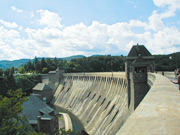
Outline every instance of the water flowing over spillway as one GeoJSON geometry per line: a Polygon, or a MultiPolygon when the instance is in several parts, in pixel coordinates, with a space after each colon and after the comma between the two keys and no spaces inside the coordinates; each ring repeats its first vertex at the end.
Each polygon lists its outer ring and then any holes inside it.
{"type": "Polygon", "coordinates": [[[113,135],[119,130],[129,114],[128,109],[128,86],[126,78],[123,78],[115,74],[103,76],[101,75],[92,75],[94,74],[88,75],[68,74],[64,74],[62,79],[55,92],[52,101],[52,103],[57,106],[62,107],[73,113],[82,123],[85,129],[88,134],[97,135],[113,135]]]}

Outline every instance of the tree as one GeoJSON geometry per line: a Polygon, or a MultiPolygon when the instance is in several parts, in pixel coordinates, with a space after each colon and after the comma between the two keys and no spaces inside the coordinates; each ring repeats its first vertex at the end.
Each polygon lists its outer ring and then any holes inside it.
{"type": "Polygon", "coordinates": [[[70,130],[66,131],[65,132],[65,128],[61,128],[54,134],[57,135],[82,135],[82,133],[81,132],[77,132],[77,133],[70,130]]]}
{"type": "Polygon", "coordinates": [[[19,71],[22,75],[25,71],[25,70],[23,66],[22,65],[19,69],[19,71]]]}
{"type": "Polygon", "coordinates": [[[4,70],[4,75],[7,76],[12,76],[14,72],[14,68],[6,68],[8,69],[4,70]]]}
{"type": "Polygon", "coordinates": [[[57,69],[58,63],[58,61],[56,57],[54,59],[54,68],[57,69]]]}
{"type": "Polygon", "coordinates": [[[22,92],[26,92],[26,94],[30,94],[28,93],[32,92],[32,88],[36,86],[36,83],[37,85],[40,81],[41,83],[41,77],[38,75],[28,75],[26,76],[17,76],[15,77],[15,81],[17,88],[20,88],[24,91],[22,92]]]}
{"type": "Polygon", "coordinates": [[[29,126],[27,123],[27,118],[26,120],[25,116],[21,115],[22,109],[23,111],[22,103],[26,101],[27,99],[28,98],[24,97],[23,96],[22,90],[19,89],[15,91],[10,90],[8,93],[7,97],[5,97],[2,95],[0,95],[0,134],[3,135],[10,135],[23,134],[27,134],[29,130],[29,126]]]}
{"type": "Polygon", "coordinates": [[[39,73],[41,72],[41,67],[42,69],[41,65],[42,64],[38,61],[35,68],[36,68],[36,72],[40,72],[39,73]]]}
{"type": "Polygon", "coordinates": [[[28,60],[27,67],[27,71],[32,71],[33,69],[33,65],[30,60],[29,62],[28,60]]]}
{"type": "Polygon", "coordinates": [[[80,66],[78,63],[75,63],[71,61],[70,61],[66,63],[66,71],[69,72],[79,72],[80,66]]]}
{"type": "Polygon", "coordinates": [[[15,70],[13,66],[11,69],[11,75],[13,75],[15,70]]]}
{"type": "Polygon", "coordinates": [[[40,70],[38,68],[38,58],[36,56],[34,59],[34,67],[35,71],[36,71],[40,70]]]}
{"type": "Polygon", "coordinates": [[[48,135],[46,133],[38,132],[40,133],[34,132],[30,133],[27,134],[29,135],[48,135]]]}
{"type": "Polygon", "coordinates": [[[53,69],[53,63],[51,59],[50,58],[46,58],[47,67],[48,71],[54,70],[53,69]]]}
{"type": "Polygon", "coordinates": [[[28,71],[27,64],[26,64],[23,66],[25,71],[27,72],[28,71]]]}
{"type": "Polygon", "coordinates": [[[48,73],[48,69],[49,68],[45,67],[42,69],[42,73],[48,73]]]}
{"type": "Polygon", "coordinates": [[[58,66],[60,69],[64,69],[67,62],[68,61],[64,60],[60,59],[59,61],[58,59],[58,66]]]}
{"type": "Polygon", "coordinates": [[[0,76],[3,76],[3,70],[4,69],[0,68],[0,76]]]}
{"type": "Polygon", "coordinates": [[[41,67],[43,70],[44,66],[45,68],[47,64],[46,63],[45,58],[42,58],[41,63],[41,67]]]}
{"type": "Polygon", "coordinates": [[[24,102],[28,100],[28,98],[23,96],[22,90],[20,89],[19,89],[15,91],[10,90],[6,96],[0,95],[0,135],[47,135],[46,133],[42,133],[32,132],[31,128],[32,128],[28,122],[27,118],[22,113],[23,108],[22,105],[24,102]]]}

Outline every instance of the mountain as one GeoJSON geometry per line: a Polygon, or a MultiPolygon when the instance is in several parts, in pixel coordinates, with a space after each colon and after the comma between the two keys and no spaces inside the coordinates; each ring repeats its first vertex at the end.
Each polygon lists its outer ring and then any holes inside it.
{"type": "Polygon", "coordinates": [[[84,55],[76,55],[72,56],[63,58],[59,58],[62,59],[69,61],[73,59],[75,59],[85,57],[84,55]]]}
{"type": "Polygon", "coordinates": [[[11,61],[5,60],[0,61],[0,68],[4,69],[3,70],[7,68],[12,67],[18,68],[22,66],[21,65],[26,63],[30,60],[33,60],[31,59],[21,59],[19,60],[15,60],[11,61]]]}
{"type": "Polygon", "coordinates": [[[89,57],[96,57],[101,56],[105,56],[107,55],[102,55],[96,54],[89,57]]]}
{"type": "MultiPolygon", "coordinates": [[[[23,65],[27,63],[29,61],[33,61],[33,59],[21,59],[19,60],[12,60],[14,61],[4,60],[0,61],[0,69],[1,67],[4,71],[7,67],[8,68],[12,67],[17,68],[21,67],[21,65],[23,65]]],[[[85,57],[84,55],[76,55],[72,56],[63,58],[58,58],[56,59],[61,59],[69,61],[73,59],[85,57]]],[[[43,58],[38,58],[38,60],[41,60],[43,58]]]]}

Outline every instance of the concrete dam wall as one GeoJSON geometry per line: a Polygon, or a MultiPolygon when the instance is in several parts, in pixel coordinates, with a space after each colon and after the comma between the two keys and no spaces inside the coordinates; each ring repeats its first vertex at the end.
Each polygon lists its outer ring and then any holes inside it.
{"type": "MultiPolygon", "coordinates": [[[[78,119],[82,122],[86,132],[91,135],[136,135],[145,134],[150,135],[154,134],[163,135],[176,135],[180,134],[180,101],[180,93],[178,89],[175,85],[171,83],[169,79],[161,75],[152,73],[148,73],[147,80],[150,88],[148,92],[134,111],[131,107],[133,103],[128,104],[128,83],[125,77],[125,73],[111,73],[99,73],[63,74],[64,77],[60,81],[57,81],[57,77],[50,75],[50,80],[47,74],[42,77],[42,81],[45,83],[51,84],[53,92],[51,103],[55,105],[66,109],[76,115],[78,119]]],[[[171,78],[174,77],[174,74],[169,72],[164,74],[166,76],[171,78]]]]}
{"type": "Polygon", "coordinates": [[[128,83],[124,73],[117,72],[119,73],[90,73],[70,74],[64,73],[62,78],[53,95],[52,103],[57,106],[64,108],[76,115],[83,124],[86,132],[92,135],[113,135],[117,133],[120,128],[126,120],[129,115],[128,102],[128,83]]]}

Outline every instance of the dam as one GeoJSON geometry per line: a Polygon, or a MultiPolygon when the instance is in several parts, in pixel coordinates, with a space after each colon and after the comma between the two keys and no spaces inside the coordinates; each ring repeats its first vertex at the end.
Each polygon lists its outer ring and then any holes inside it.
{"type": "Polygon", "coordinates": [[[125,122],[126,118],[129,114],[128,113],[128,91],[127,87],[128,87],[126,78],[115,77],[123,74],[121,73],[114,73],[114,77],[112,77],[112,73],[108,73],[104,74],[98,73],[100,74],[85,74],[87,75],[81,74],[63,74],[63,78],[58,86],[53,98],[52,104],[65,108],[77,116],[80,120],[84,126],[85,130],[88,134],[115,134],[118,130],[121,125],[125,122]],[[97,127],[99,127],[97,131],[97,127]]]}
{"type": "MultiPolygon", "coordinates": [[[[176,135],[180,134],[180,94],[177,88],[164,76],[154,73],[154,59],[141,45],[131,50],[127,58],[126,67],[126,72],[115,72],[93,73],[65,73],[58,69],[47,74],[41,75],[42,83],[47,84],[51,89],[51,94],[46,94],[45,96],[48,102],[56,106],[64,108],[75,115],[81,122],[87,134],[94,135],[150,135],[154,134],[163,135],[176,135]]],[[[171,73],[167,74],[164,75],[171,75],[171,73]]]]}

